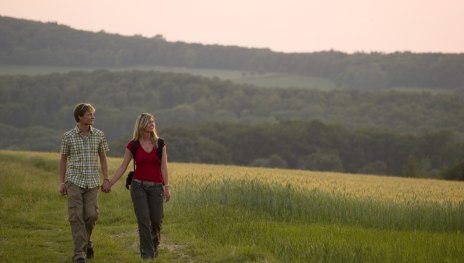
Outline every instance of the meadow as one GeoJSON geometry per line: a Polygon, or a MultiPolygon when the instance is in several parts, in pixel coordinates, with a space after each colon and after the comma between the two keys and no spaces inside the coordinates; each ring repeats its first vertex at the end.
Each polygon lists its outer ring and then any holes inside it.
{"type": "MultiPolygon", "coordinates": [[[[58,67],[54,66],[40,66],[18,65],[0,65],[0,75],[29,75],[31,76],[57,73],[66,73],[78,71],[89,72],[98,70],[119,71],[130,71],[134,70],[143,71],[157,71],[167,73],[173,73],[188,74],[210,78],[216,78],[230,81],[236,84],[252,85],[257,87],[274,88],[288,88],[311,89],[325,91],[340,89],[335,82],[326,78],[281,73],[265,72],[247,72],[235,70],[196,68],[161,66],[138,66],[116,67],[81,67],[62,66],[58,67]]],[[[402,92],[417,93],[425,92],[435,94],[453,94],[453,90],[419,87],[391,87],[388,89],[402,92]]]]}
{"type": "MultiPolygon", "coordinates": [[[[365,175],[198,164],[171,163],[169,167],[172,190],[172,200],[166,204],[160,255],[156,262],[464,262],[464,183],[460,182],[365,175]]],[[[3,169],[0,179],[0,262],[71,262],[72,242],[66,214],[66,198],[58,195],[58,153],[0,151],[0,165],[3,169]]],[[[95,257],[91,262],[143,262],[138,256],[138,234],[129,193],[121,179],[109,194],[101,193],[99,197],[100,217],[94,233],[95,257]]],[[[109,158],[110,175],[119,166],[121,158],[109,158]]]]}
{"type": "Polygon", "coordinates": [[[232,81],[232,83],[253,85],[259,87],[282,88],[297,88],[308,89],[331,90],[336,88],[336,84],[332,81],[328,79],[317,77],[310,77],[297,75],[278,73],[272,73],[244,72],[235,70],[208,69],[179,67],[157,66],[143,66],[121,67],[60,67],[46,66],[0,65],[0,75],[39,75],[55,73],[66,73],[76,71],[81,71],[88,72],[103,69],[111,71],[129,71],[133,70],[146,71],[156,71],[168,73],[180,73],[232,81]]]}

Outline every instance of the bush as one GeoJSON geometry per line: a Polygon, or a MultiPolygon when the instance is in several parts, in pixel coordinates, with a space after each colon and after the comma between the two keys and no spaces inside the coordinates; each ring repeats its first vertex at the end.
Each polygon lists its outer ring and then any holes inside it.
{"type": "Polygon", "coordinates": [[[454,166],[444,169],[441,174],[441,178],[449,180],[464,180],[464,161],[457,162],[454,166]]]}

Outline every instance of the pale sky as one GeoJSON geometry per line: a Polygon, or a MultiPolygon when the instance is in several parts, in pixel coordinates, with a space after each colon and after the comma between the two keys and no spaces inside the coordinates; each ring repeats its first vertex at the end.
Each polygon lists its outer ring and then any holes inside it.
{"type": "Polygon", "coordinates": [[[289,52],[309,52],[322,51],[331,49],[344,52],[371,52],[376,51],[389,53],[397,51],[464,53],[464,0],[228,0],[57,0],[0,0],[0,15],[46,22],[55,22],[81,30],[96,31],[103,30],[107,32],[131,36],[136,34],[148,37],[162,35],[169,41],[181,41],[189,43],[215,44],[259,48],[269,48],[274,51],[289,52]]]}

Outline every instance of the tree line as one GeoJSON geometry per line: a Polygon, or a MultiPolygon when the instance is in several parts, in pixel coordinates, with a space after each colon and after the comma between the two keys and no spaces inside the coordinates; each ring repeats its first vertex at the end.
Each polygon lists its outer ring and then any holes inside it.
{"type": "MultiPolygon", "coordinates": [[[[418,134],[410,134],[400,133],[387,129],[366,128],[353,130],[315,120],[310,122],[295,121],[272,124],[268,123],[255,125],[210,123],[195,127],[189,126],[172,126],[159,129],[159,134],[166,140],[169,154],[169,159],[182,162],[225,164],[281,168],[302,169],[384,175],[464,180],[462,167],[464,158],[464,143],[450,131],[425,132],[418,134]]],[[[122,156],[126,145],[131,137],[127,136],[111,143],[112,155],[122,156]]]]}
{"type": "Polygon", "coordinates": [[[117,139],[127,132],[133,125],[134,116],[143,112],[151,112],[155,114],[160,125],[198,125],[210,122],[238,123],[249,124],[320,120],[326,123],[335,123],[348,128],[377,127],[387,127],[397,132],[416,133],[423,131],[448,130],[453,131],[459,136],[464,136],[464,98],[445,94],[419,93],[409,93],[394,91],[334,90],[327,91],[300,89],[270,89],[254,87],[249,85],[238,85],[231,82],[183,74],[138,71],[112,72],[100,70],[92,72],[77,72],[36,76],[0,76],[0,123],[4,125],[19,128],[26,128],[37,126],[54,129],[60,129],[74,124],[70,114],[74,105],[79,102],[86,101],[94,103],[98,110],[97,115],[98,125],[104,127],[110,140],[117,139]]]}
{"type": "Polygon", "coordinates": [[[268,49],[245,48],[230,46],[192,44],[181,42],[169,42],[159,35],[149,38],[138,36],[129,37],[101,32],[95,33],[77,30],[54,23],[43,23],[0,16],[0,60],[2,64],[19,65],[89,66],[116,67],[139,65],[155,65],[200,68],[229,69],[240,70],[244,72],[277,72],[320,77],[331,79],[341,88],[378,89],[392,87],[402,87],[444,89],[451,89],[461,94],[464,86],[464,54],[423,53],[397,52],[389,54],[379,53],[362,53],[348,54],[331,50],[311,53],[288,53],[274,52],[268,49]]]}
{"type": "Polygon", "coordinates": [[[0,148],[48,151],[58,151],[61,133],[75,125],[72,114],[73,106],[80,102],[90,102],[96,106],[96,127],[104,130],[112,146],[111,156],[120,156],[131,133],[135,117],[144,111],[155,114],[160,133],[169,143],[171,160],[181,162],[201,162],[319,170],[441,178],[459,178],[459,160],[463,160],[462,148],[464,107],[463,98],[444,94],[418,93],[407,93],[391,91],[342,90],[324,91],[301,89],[267,89],[184,74],[133,71],[121,72],[100,71],[78,72],[37,76],[0,76],[0,143],[0,148]]]}

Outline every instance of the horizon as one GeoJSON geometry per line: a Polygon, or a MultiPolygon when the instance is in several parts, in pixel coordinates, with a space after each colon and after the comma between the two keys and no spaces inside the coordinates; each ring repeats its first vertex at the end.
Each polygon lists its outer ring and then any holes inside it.
{"type": "Polygon", "coordinates": [[[292,53],[304,53],[334,51],[351,54],[356,53],[391,53],[400,52],[423,53],[464,53],[464,18],[461,14],[464,10],[464,3],[458,0],[430,1],[412,0],[405,3],[398,0],[383,0],[372,3],[367,0],[354,0],[348,3],[338,0],[327,1],[317,0],[308,3],[302,0],[278,1],[257,0],[250,3],[242,0],[231,3],[206,0],[191,3],[174,0],[168,2],[141,0],[136,2],[103,0],[96,2],[85,0],[78,2],[64,2],[56,0],[47,0],[29,3],[25,0],[1,0],[0,15],[20,19],[64,25],[74,29],[95,32],[103,32],[125,36],[141,36],[149,38],[159,35],[170,42],[182,42],[209,45],[234,46],[248,48],[269,49],[275,52],[292,53]]]}

